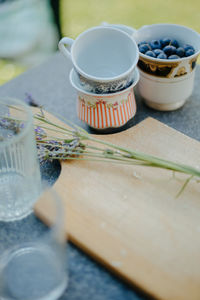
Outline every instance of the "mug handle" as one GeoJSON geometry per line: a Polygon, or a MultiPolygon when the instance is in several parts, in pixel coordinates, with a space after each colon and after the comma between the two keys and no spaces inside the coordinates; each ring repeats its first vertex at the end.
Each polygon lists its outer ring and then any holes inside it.
{"type": "Polygon", "coordinates": [[[60,51],[61,51],[64,56],[66,56],[66,57],[71,59],[71,47],[74,41],[73,39],[66,37],[62,38],[59,42],[58,47],[60,51]]]}

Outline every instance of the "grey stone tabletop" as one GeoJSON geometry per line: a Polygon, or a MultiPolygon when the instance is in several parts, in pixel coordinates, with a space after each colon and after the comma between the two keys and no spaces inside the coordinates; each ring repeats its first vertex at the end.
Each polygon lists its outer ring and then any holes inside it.
{"type": "MultiPolygon", "coordinates": [[[[44,106],[44,109],[54,114],[58,113],[91,132],[91,130],[84,124],[78,120],[76,113],[76,92],[71,86],[68,78],[69,72],[72,67],[71,62],[66,60],[61,54],[56,53],[52,58],[43,64],[28,71],[11,81],[0,87],[0,97],[5,96],[13,97],[21,99],[25,99],[25,94],[30,93],[37,103],[44,106]]],[[[85,300],[89,299],[102,300],[110,299],[121,300],[135,300],[150,299],[150,297],[144,294],[135,287],[131,287],[117,278],[69,242],[68,249],[66,255],[66,259],[68,259],[69,279],[69,284],[66,291],[60,300],[85,300]]],[[[197,66],[194,91],[192,95],[181,109],[170,112],[161,112],[148,108],[136,92],[137,112],[136,116],[122,129],[126,129],[133,126],[147,117],[150,116],[178,130],[195,139],[200,140],[200,91],[199,87],[200,79],[200,66],[197,66]]],[[[49,164],[42,169],[42,174],[43,180],[52,184],[59,175],[60,169],[59,163],[53,165],[49,164]]],[[[20,222],[20,226],[23,226],[24,231],[43,230],[45,226],[32,214],[25,220],[20,222]]],[[[8,233],[0,221],[0,245],[3,240],[3,236],[8,235],[8,233]]]]}

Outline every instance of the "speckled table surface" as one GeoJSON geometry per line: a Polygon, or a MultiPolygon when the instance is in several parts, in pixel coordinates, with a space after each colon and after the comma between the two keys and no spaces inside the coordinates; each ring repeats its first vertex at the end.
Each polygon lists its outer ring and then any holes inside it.
{"type": "MultiPolygon", "coordinates": [[[[30,93],[34,99],[48,111],[52,113],[58,113],[88,130],[90,129],[77,119],[76,110],[76,93],[70,85],[68,77],[69,72],[72,66],[70,61],[68,61],[57,52],[51,59],[42,65],[32,69],[4,85],[0,87],[0,97],[7,96],[24,99],[26,93],[30,93]]],[[[85,300],[89,299],[102,300],[110,299],[121,300],[134,300],[149,299],[149,296],[143,294],[135,288],[130,287],[114,276],[69,242],[68,250],[65,257],[68,256],[69,274],[69,283],[68,288],[64,294],[60,299],[63,300],[85,300]]],[[[200,91],[199,87],[200,79],[200,66],[198,66],[196,71],[195,84],[194,90],[192,95],[181,109],[171,112],[158,112],[147,107],[142,101],[139,95],[136,92],[137,109],[137,113],[134,119],[130,121],[124,129],[132,126],[149,116],[153,117],[193,138],[200,140],[200,91]]],[[[52,184],[59,175],[60,169],[58,164],[53,165],[49,164],[42,168],[42,174],[43,178],[52,184]]],[[[34,227],[38,230],[45,230],[43,225],[32,213],[26,220],[22,221],[20,226],[23,226],[24,231],[31,231],[34,227]]],[[[9,236],[9,233],[0,221],[0,245],[5,242],[5,236],[9,236]]]]}

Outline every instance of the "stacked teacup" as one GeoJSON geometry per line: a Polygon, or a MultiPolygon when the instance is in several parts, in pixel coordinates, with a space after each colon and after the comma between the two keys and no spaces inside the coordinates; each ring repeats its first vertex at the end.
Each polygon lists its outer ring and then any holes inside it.
{"type": "Polygon", "coordinates": [[[136,110],[136,103],[133,89],[139,79],[139,73],[136,67],[139,57],[139,51],[136,43],[130,35],[119,29],[108,26],[101,26],[91,28],[78,36],[76,40],[64,36],[59,43],[59,50],[68,58],[70,58],[73,64],[73,68],[70,73],[70,81],[72,85],[77,91],[77,112],[80,119],[85,122],[91,127],[98,129],[114,128],[121,127],[134,117],[136,110]]]}

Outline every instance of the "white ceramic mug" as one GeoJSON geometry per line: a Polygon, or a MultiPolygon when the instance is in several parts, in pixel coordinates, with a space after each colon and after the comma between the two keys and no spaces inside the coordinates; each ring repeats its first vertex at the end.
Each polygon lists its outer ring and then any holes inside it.
{"type": "MultiPolygon", "coordinates": [[[[80,77],[84,79],[89,86],[99,83],[111,86],[115,86],[116,80],[117,82],[116,86],[119,86],[119,81],[124,81],[126,85],[137,64],[139,56],[139,52],[136,43],[129,34],[118,29],[110,26],[99,26],[97,27],[93,27],[82,33],[74,40],[67,37],[62,38],[59,43],[59,49],[66,57],[71,59],[75,69],[80,77]]],[[[113,92],[114,90],[109,91],[113,92]]]]}
{"type": "Polygon", "coordinates": [[[185,44],[189,44],[193,46],[195,50],[194,54],[190,56],[172,60],[152,58],[140,53],[138,65],[140,72],[140,82],[138,86],[138,89],[146,104],[154,109],[166,111],[177,109],[182,106],[191,95],[193,90],[195,69],[197,58],[200,52],[200,34],[193,30],[187,27],[175,24],[153,24],[151,25],[146,25],[142,27],[134,33],[134,37],[137,43],[144,41],[149,41],[153,39],[160,39],[166,37],[177,40],[181,46],[185,44]]]}
{"type": "MultiPolygon", "coordinates": [[[[191,95],[193,90],[195,69],[197,58],[200,52],[200,34],[193,30],[187,27],[175,24],[154,24],[150,25],[146,25],[137,30],[133,28],[128,27],[130,36],[134,38],[137,44],[144,41],[148,42],[154,39],[160,39],[167,37],[177,40],[181,46],[184,44],[189,44],[193,46],[196,51],[193,55],[179,59],[170,60],[153,58],[144,54],[139,53],[138,67],[140,72],[140,80],[138,86],[138,90],[147,105],[155,109],[166,111],[177,109],[182,106],[191,95]]],[[[122,30],[126,31],[126,27],[120,24],[114,25],[109,26],[116,26],[122,30]]]]}

